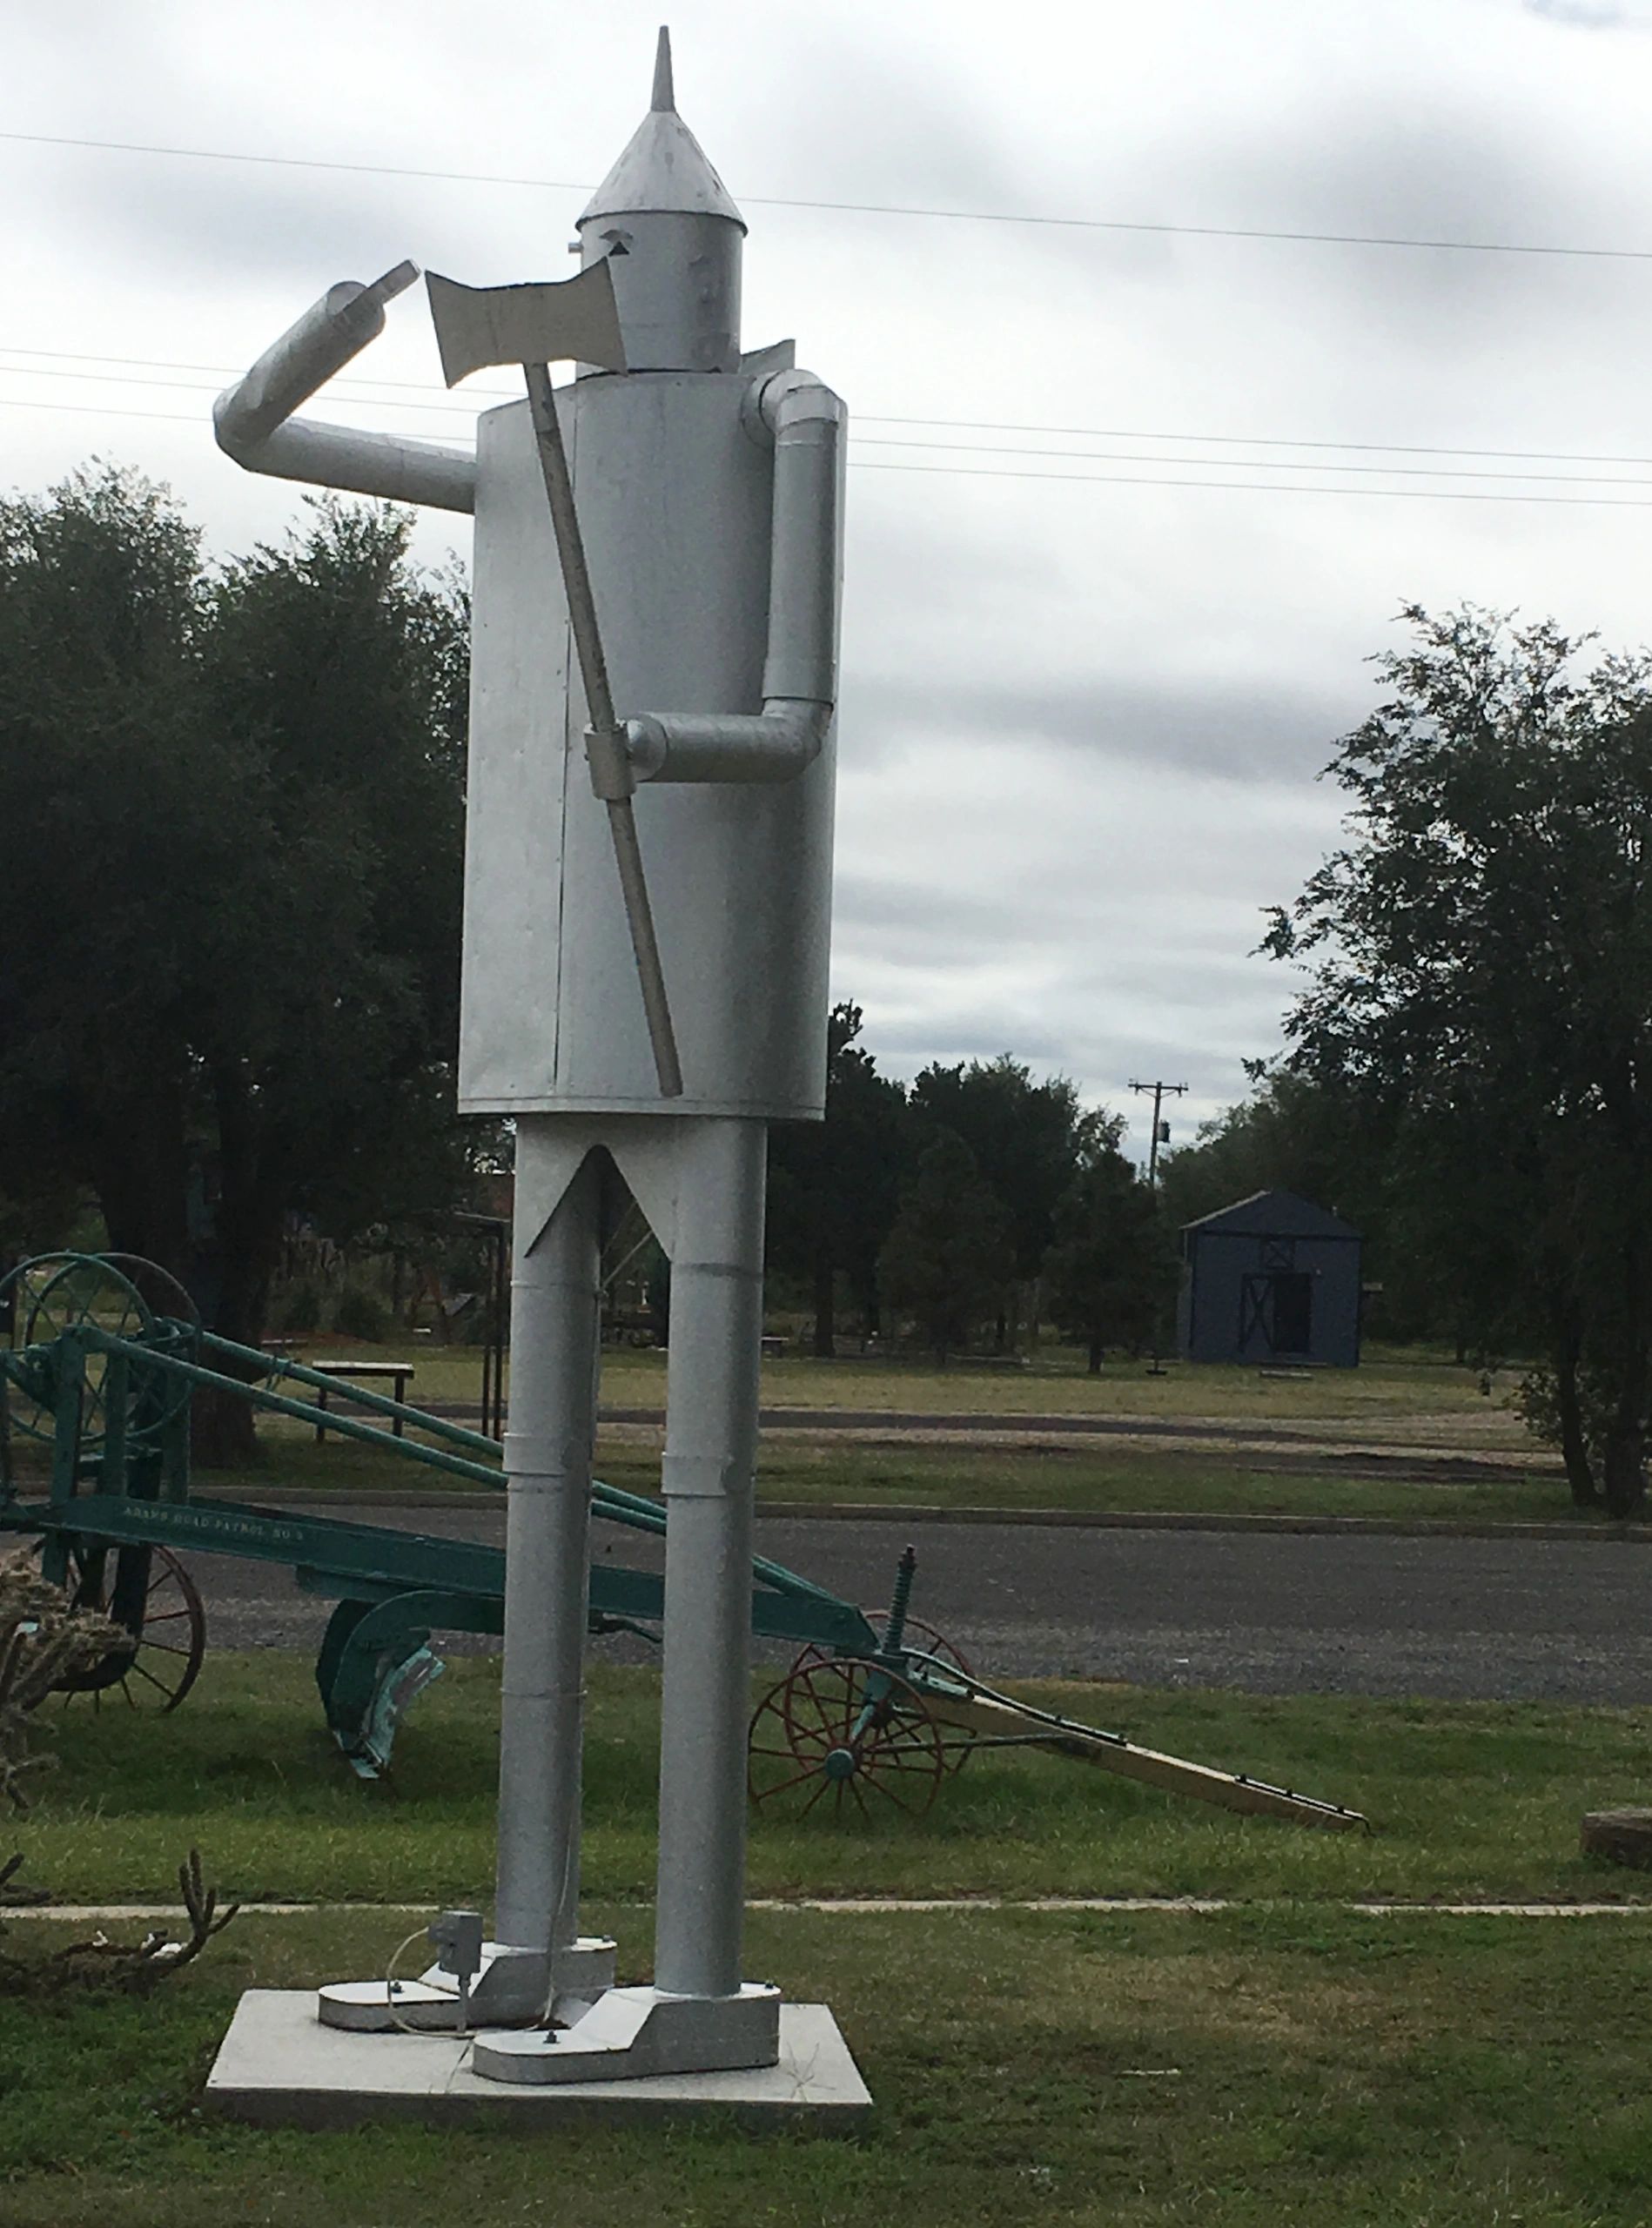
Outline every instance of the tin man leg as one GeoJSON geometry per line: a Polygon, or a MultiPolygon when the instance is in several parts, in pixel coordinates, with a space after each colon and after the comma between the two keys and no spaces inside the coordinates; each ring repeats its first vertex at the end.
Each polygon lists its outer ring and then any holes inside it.
{"type": "Polygon", "coordinates": [[[512,1289],[510,1394],[505,1452],[507,1489],[506,1582],[495,1934],[500,1946],[554,1959],[548,1982],[558,1989],[611,1977],[611,1947],[606,1973],[594,1975],[576,1951],[583,1685],[588,1584],[589,1496],[594,1423],[600,1293],[599,1169],[594,1158],[585,1159],[541,1231],[525,1225],[522,1209],[540,1188],[533,1179],[535,1155],[556,1148],[555,1124],[543,1117],[524,1117],[518,1131],[518,1209],[512,1289]]]}
{"type": "Polygon", "coordinates": [[[705,1119],[683,1138],[671,1281],[667,1439],[662,1473],[668,1518],[655,1970],[656,1989],[688,1996],[728,1997],[740,1991],[743,1916],[753,1493],[757,1441],[766,1135],[761,1122],[705,1119]]]}
{"type": "Polygon", "coordinates": [[[388,2004],[385,1980],[332,1983],[319,1990],[318,2014],[324,2025],[386,2031],[409,2024],[436,2030],[485,2022],[516,2030],[542,2020],[553,2002],[598,2000],[614,1982],[614,1944],[577,1934],[583,1677],[588,1587],[588,1542],[599,1322],[599,1164],[584,1141],[554,1117],[519,1121],[511,1333],[512,1369],[505,1458],[508,1496],[495,1926],[467,1994],[440,1961],[388,2004]]]}
{"type": "Polygon", "coordinates": [[[765,1125],[753,1121],[682,1117],[669,1124],[672,1296],[664,1485],[668,1500],[659,1862],[655,1984],[608,1990],[587,2014],[552,2031],[480,2033],[473,2047],[472,2070],[481,2077],[518,2084],[633,2078],[660,2074],[774,2066],[780,2055],[780,1991],[741,1981],[751,1580],[750,1549],[760,1351],[765,1125]]]}

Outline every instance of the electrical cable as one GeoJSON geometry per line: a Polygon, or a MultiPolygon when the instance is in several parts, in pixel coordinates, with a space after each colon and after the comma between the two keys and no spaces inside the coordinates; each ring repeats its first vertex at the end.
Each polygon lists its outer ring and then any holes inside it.
{"type": "Polygon", "coordinates": [[[393,1953],[386,1968],[386,2009],[393,2023],[400,2031],[424,2039],[450,2040],[456,2035],[462,2038],[469,2037],[468,1990],[462,1983],[458,1993],[459,2021],[456,2027],[420,2027],[411,2024],[399,2017],[394,2002],[395,1990],[403,1984],[395,1976],[396,1968],[409,1945],[427,1935],[427,1928],[420,1925],[406,1936],[393,1953]]]}
{"type": "Polygon", "coordinates": [[[1090,439],[1161,440],[1206,445],[1346,450],[1358,453],[1439,455],[1493,460],[1652,466],[1652,455],[1494,449],[1462,446],[1313,440],[1225,434],[1218,436],[1148,429],[1082,427],[999,421],[883,416],[859,410],[855,422],[1090,439]]]}
{"type": "MultiPolygon", "coordinates": [[[[939,430],[995,432],[1083,440],[1161,440],[1208,446],[1342,451],[1372,454],[1433,455],[1494,460],[1599,464],[1652,467],[1652,454],[1509,450],[1454,445],[1317,440],[1270,436],[1190,433],[1161,429],[1074,426],[1005,421],[925,418],[856,411],[854,425],[910,426],[939,430]]],[[[103,363],[141,369],[198,372],[223,380],[240,378],[245,367],[29,348],[0,342],[0,355],[36,357],[77,364],[103,363]]],[[[452,406],[451,414],[464,417],[466,402],[482,399],[519,400],[516,390],[467,387],[461,396],[433,396],[420,406],[440,411],[452,406]]],[[[342,375],[329,382],[328,393],[355,387],[392,387],[405,393],[428,393],[426,384],[415,380],[342,375]]],[[[116,373],[59,372],[0,363],[0,372],[27,377],[72,377],[117,383],[116,373]]],[[[133,380],[128,384],[170,386],[193,392],[217,392],[183,382],[133,380]]],[[[1327,463],[1323,469],[1355,469],[1327,463]]],[[[901,440],[897,446],[930,446],[901,440]]]]}
{"type": "MultiPolygon", "coordinates": [[[[1328,462],[1276,463],[1267,459],[1232,459],[1232,468],[1298,472],[1314,471],[1376,476],[1539,481],[1544,483],[1616,486],[1652,486],[1652,480],[1627,478],[1621,474],[1587,474],[1504,472],[1439,466],[1392,466],[1328,462]]],[[[948,443],[886,436],[856,435],[851,438],[862,446],[893,446],[962,454],[994,454],[1013,457],[1146,463],[1178,466],[1227,464],[1228,460],[1142,455],[1129,451],[1046,449],[986,443],[948,443]]]]}
{"type": "MultiPolygon", "coordinates": [[[[1627,479],[1622,475],[1501,472],[1474,468],[1340,463],[1334,461],[1278,461],[1269,459],[1200,460],[1139,454],[1134,451],[1029,448],[1021,445],[957,441],[933,441],[915,437],[854,433],[850,437],[854,446],[929,450],[936,453],[1182,466],[1204,460],[1232,469],[1266,469],[1271,472],[1326,472],[1375,477],[1447,478],[1491,480],[1515,480],[1580,485],[1652,486],[1652,480],[1627,479]]],[[[63,379],[191,393],[216,393],[215,387],[191,381],[72,370],[37,371],[0,364],[0,375],[63,379]]],[[[430,412],[469,424],[474,416],[461,401],[453,408],[440,397],[422,403],[377,396],[339,398],[344,406],[430,412]]]]}
{"type": "Polygon", "coordinates": [[[1257,492],[1285,496],[1321,495],[1347,498],[1627,507],[1652,507],[1652,498],[1629,498],[1597,495],[1561,496],[1444,489],[1402,489],[1375,487],[1309,487],[1275,483],[1186,479],[1115,473],[1079,473],[1052,472],[1019,472],[991,466],[928,466],[850,457],[850,468],[863,471],[928,473],[962,477],[987,477],[1032,481],[1257,492]]]}
{"type": "MultiPolygon", "coordinates": [[[[740,198],[749,205],[820,212],[1177,237],[1613,261],[1652,262],[1652,249],[1476,240],[1420,236],[1353,234],[1297,229],[1233,226],[856,202],[743,193],[740,198]]],[[[545,191],[588,191],[587,182],[177,146],[22,131],[0,131],[0,143],[296,169],[545,191]]]]}
{"type": "MultiPolygon", "coordinates": [[[[850,456],[848,467],[853,470],[917,473],[941,476],[1008,479],[1028,482],[1126,486],[1272,493],[1283,496],[1320,495],[1356,499],[1529,504],[1600,507],[1652,507],[1652,498],[1483,492],[1455,489],[1296,486],[1287,483],[1181,478],[1111,473],[1021,472],[1003,467],[916,464],[850,456]]],[[[190,414],[139,410],[112,405],[77,404],[0,397],[0,409],[18,408],[170,423],[206,433],[206,419],[190,414]]],[[[457,444],[449,444],[456,454],[465,453],[457,444]]],[[[1609,483],[1640,486],[1638,480],[1609,483]]],[[[1327,464],[1323,469],[1332,473],[1339,467],[1327,464]]]]}

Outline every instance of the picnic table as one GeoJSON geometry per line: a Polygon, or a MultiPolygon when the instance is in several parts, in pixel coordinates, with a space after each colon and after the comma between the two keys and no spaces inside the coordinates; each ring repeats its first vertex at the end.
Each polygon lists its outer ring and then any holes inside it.
{"type": "MultiPolygon", "coordinates": [[[[415,1364],[409,1361],[316,1361],[306,1365],[315,1373],[345,1381],[355,1379],[384,1379],[392,1380],[392,1397],[399,1403],[406,1399],[406,1388],[415,1373],[415,1364]]],[[[315,1406],[324,1412],[327,1406],[327,1388],[324,1386],[317,1389],[315,1406]]],[[[399,1414],[393,1420],[392,1427],[394,1437],[403,1436],[403,1418],[399,1414]]],[[[318,1443],[326,1438],[326,1424],[318,1421],[315,1433],[318,1443]]]]}

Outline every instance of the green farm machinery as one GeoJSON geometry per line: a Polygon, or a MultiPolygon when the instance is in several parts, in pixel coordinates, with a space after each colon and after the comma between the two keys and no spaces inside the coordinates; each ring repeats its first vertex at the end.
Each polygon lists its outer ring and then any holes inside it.
{"type": "MultiPolygon", "coordinates": [[[[458,1423],[204,1329],[186,1294],[163,1270],[124,1256],[60,1253],[24,1263],[0,1285],[0,1532],[37,1541],[45,1574],[123,1627],[127,1641],[74,1680],[71,1690],[162,1712],[177,1708],[194,1684],[205,1650],[205,1611],[182,1554],[209,1553],[287,1567],[302,1590],[333,1602],[315,1668],[326,1721],[352,1768],[366,1778],[386,1770],[402,1712],[443,1666],[431,1641],[437,1634],[500,1634],[503,1625],[504,1552],[486,1543],[196,1494],[191,1480],[191,1402],[198,1389],[353,1440],[436,1476],[494,1489],[504,1485],[498,1442],[458,1423]]],[[[752,1561],[752,1634],[794,1650],[789,1667],[757,1704],[750,1733],[750,1795],[762,1806],[819,1816],[923,1813],[964,1761],[987,1747],[1038,1747],[1232,1810],[1333,1829],[1366,1829],[1359,1812],[1249,1776],[1185,1762],[1044,1709],[984,1684],[957,1648],[911,1612],[915,1557],[906,1550],[889,1608],[870,1614],[773,1561],[752,1561]]],[[[595,1555],[588,1575],[590,1631],[658,1636],[665,1607],[660,1572],[617,1563],[595,1555]]],[[[592,1515],[605,1525],[663,1536],[665,1506],[599,1482],[592,1485],[592,1515]]]]}

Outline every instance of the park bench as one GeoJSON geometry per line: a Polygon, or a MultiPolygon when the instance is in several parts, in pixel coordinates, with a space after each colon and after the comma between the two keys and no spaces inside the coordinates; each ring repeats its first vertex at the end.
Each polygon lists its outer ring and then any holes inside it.
{"type": "MultiPolygon", "coordinates": [[[[387,1379],[393,1381],[392,1398],[400,1404],[406,1399],[406,1387],[415,1373],[415,1364],[405,1361],[313,1361],[307,1366],[318,1374],[346,1382],[355,1379],[387,1379]]],[[[324,1386],[317,1390],[315,1406],[324,1411],[327,1405],[327,1388],[324,1386]]],[[[393,1435],[401,1437],[403,1433],[403,1419],[399,1414],[393,1419],[393,1435]]],[[[326,1439],[326,1425],[318,1421],[315,1433],[318,1443],[326,1439]]]]}

